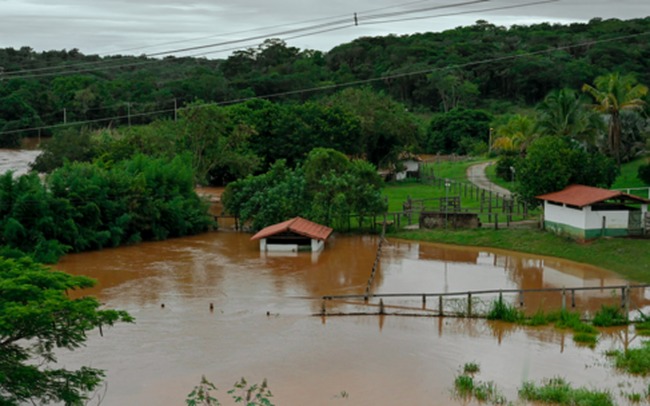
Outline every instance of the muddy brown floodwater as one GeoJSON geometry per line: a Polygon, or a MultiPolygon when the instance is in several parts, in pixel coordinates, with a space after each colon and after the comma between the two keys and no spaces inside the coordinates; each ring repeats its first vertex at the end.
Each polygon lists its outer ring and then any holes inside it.
{"type": "MultiPolygon", "coordinates": [[[[55,268],[98,279],[98,286],[88,291],[110,307],[128,310],[136,319],[136,324],[124,324],[104,331],[104,338],[91,333],[87,347],[60,354],[60,362],[67,367],[87,365],[107,370],[107,390],[102,405],[182,405],[186,396],[204,375],[221,389],[216,395],[223,401],[232,385],[240,376],[257,383],[267,377],[276,405],[320,405],[344,403],[358,405],[441,405],[468,404],[451,396],[454,377],[465,362],[477,362],[481,365],[480,380],[493,381],[508,399],[515,400],[521,381],[563,376],[573,384],[597,389],[608,388],[618,395],[620,386],[643,393],[644,381],[615,372],[602,352],[640,342],[632,339],[631,330],[609,330],[594,350],[574,344],[571,333],[549,327],[527,328],[477,319],[389,316],[318,317],[322,295],[363,293],[374,261],[377,237],[336,235],[319,256],[308,253],[283,256],[263,255],[248,234],[222,230],[197,236],[161,242],[66,256],[55,268]]],[[[379,271],[373,283],[373,293],[468,291],[472,289],[601,286],[626,282],[613,274],[592,267],[509,252],[454,247],[388,239],[379,271]]],[[[577,296],[577,306],[585,311],[616,299],[605,289],[577,296]]],[[[550,295],[527,298],[526,309],[559,306],[559,299],[550,295]]],[[[362,303],[328,303],[331,312],[363,308],[362,303]]],[[[423,304],[396,299],[395,309],[421,309],[423,304]]],[[[649,295],[639,291],[633,299],[640,307],[649,295]]],[[[376,311],[371,302],[366,310],[376,311]]]]}

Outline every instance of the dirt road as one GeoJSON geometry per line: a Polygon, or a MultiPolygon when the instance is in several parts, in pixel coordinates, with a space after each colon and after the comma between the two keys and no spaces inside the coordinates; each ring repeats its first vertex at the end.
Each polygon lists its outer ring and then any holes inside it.
{"type": "Polygon", "coordinates": [[[479,187],[479,188],[487,190],[498,193],[502,195],[508,196],[512,195],[510,191],[495,184],[490,181],[486,176],[485,171],[488,166],[495,162],[486,162],[478,164],[468,167],[466,175],[469,181],[479,187]]]}

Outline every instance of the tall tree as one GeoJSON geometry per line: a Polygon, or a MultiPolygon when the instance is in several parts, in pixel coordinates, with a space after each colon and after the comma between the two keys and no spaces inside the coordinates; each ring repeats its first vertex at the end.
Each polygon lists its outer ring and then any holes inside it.
{"type": "Polygon", "coordinates": [[[620,147],[621,141],[621,119],[620,115],[622,110],[640,110],[645,106],[645,102],[642,98],[648,93],[648,87],[637,83],[636,79],[630,75],[622,75],[618,73],[611,73],[595,78],[593,86],[588,84],[583,85],[582,90],[592,96],[595,102],[593,108],[597,111],[609,116],[609,121],[608,140],[609,148],[617,163],[620,167],[621,161],[620,147]]]}

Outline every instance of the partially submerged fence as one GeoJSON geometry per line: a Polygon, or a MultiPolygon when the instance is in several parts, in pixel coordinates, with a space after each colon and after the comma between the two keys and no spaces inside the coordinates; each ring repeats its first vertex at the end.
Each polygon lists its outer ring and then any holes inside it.
{"type": "Polygon", "coordinates": [[[456,317],[477,318],[486,317],[492,303],[505,295],[511,295],[510,301],[521,308],[525,307],[526,298],[536,293],[559,294],[561,302],[560,309],[565,310],[570,306],[574,310],[577,304],[576,297],[577,292],[599,291],[608,294],[607,298],[602,301],[617,301],[627,317],[632,310],[640,309],[650,301],[645,299],[644,291],[649,285],[618,285],[589,287],[518,289],[500,289],[454,292],[426,293],[383,293],[371,294],[367,291],[363,294],[329,295],[321,297],[322,302],[320,316],[387,315],[385,314],[401,315],[443,317],[456,317]],[[378,308],[377,311],[337,312],[328,311],[327,303],[333,302],[369,308],[378,308]],[[639,299],[633,302],[631,299],[635,290],[639,299]],[[430,307],[427,303],[435,303],[435,307],[430,307]],[[387,300],[392,300],[394,304],[389,304],[387,300]],[[421,305],[416,307],[415,302],[421,305]],[[391,313],[386,309],[395,311],[391,313]]]}

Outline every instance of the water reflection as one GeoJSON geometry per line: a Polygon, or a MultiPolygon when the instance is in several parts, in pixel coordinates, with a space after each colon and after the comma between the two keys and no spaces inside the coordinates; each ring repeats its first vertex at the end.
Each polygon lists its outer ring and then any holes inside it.
{"type": "MultiPolygon", "coordinates": [[[[60,357],[69,366],[88,364],[108,370],[109,395],[103,404],[180,404],[203,373],[219,387],[227,388],[242,375],[255,382],[268,377],[278,405],[329,403],[344,389],[354,404],[455,404],[448,393],[460,365],[474,360],[482,365],[481,379],[495,381],[512,400],[522,379],[543,379],[561,374],[577,385],[601,383],[613,373],[600,354],[606,349],[619,348],[639,342],[627,330],[614,330],[605,334],[594,351],[574,344],[570,333],[549,327],[533,328],[463,318],[373,316],[357,317],[310,317],[321,310],[321,295],[363,294],[375,258],[377,239],[371,236],[335,236],[317,258],[306,252],[290,258],[260,254],[258,245],[245,233],[219,231],[202,235],[129,247],[66,256],[56,267],[74,274],[86,274],[99,280],[98,286],[89,292],[110,306],[131,311],[138,323],[105,331],[105,338],[91,337],[88,347],[60,357]]],[[[382,261],[372,285],[372,293],[467,291],[471,289],[490,289],[589,286],[627,283],[615,275],[595,268],[549,259],[496,251],[391,240],[384,247],[382,261]]],[[[386,299],[386,310],[431,315],[436,313],[437,303],[386,299]]],[[[328,303],[328,311],[378,312],[377,300],[354,302],[328,303]]],[[[590,307],[600,301],[614,300],[607,291],[590,291],[576,296],[576,307],[590,307]]],[[[557,296],[526,296],[526,309],[559,304],[557,296]]],[[[645,292],[637,291],[634,302],[646,303],[645,292]]]]}

